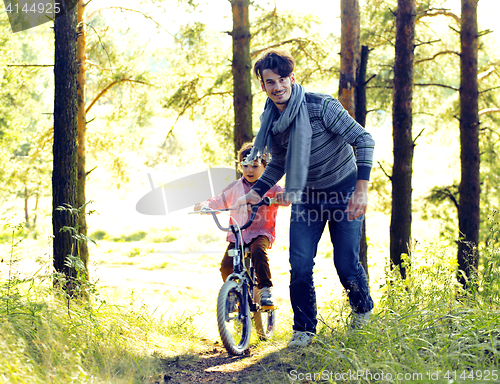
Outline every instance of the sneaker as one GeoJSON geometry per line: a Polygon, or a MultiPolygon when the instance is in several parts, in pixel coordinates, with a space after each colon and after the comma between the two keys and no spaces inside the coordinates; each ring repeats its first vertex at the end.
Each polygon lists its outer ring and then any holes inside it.
{"type": "Polygon", "coordinates": [[[275,305],[274,299],[272,293],[272,288],[270,287],[264,287],[259,290],[260,302],[260,304],[263,309],[272,309],[276,306],[275,305]]]}
{"type": "Polygon", "coordinates": [[[308,346],[312,342],[315,335],[311,332],[293,331],[293,334],[291,339],[288,344],[288,347],[297,347],[302,348],[308,346]]]}
{"type": "Polygon", "coordinates": [[[352,316],[351,325],[350,323],[351,328],[357,330],[361,329],[367,325],[369,321],[371,313],[371,311],[369,311],[364,313],[360,313],[352,312],[352,316]]]}

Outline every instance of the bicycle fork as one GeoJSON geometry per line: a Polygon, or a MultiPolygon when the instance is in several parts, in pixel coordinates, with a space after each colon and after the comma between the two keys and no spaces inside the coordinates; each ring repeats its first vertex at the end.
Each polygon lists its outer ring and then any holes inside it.
{"type": "MultiPolygon", "coordinates": [[[[250,257],[242,257],[246,265],[243,265],[240,249],[235,247],[236,248],[228,250],[228,256],[233,258],[233,272],[227,277],[226,281],[231,280],[236,280],[240,282],[239,285],[241,291],[243,302],[243,306],[245,309],[243,311],[245,317],[251,315],[247,312],[246,308],[249,308],[251,313],[257,311],[257,306],[255,302],[255,285],[254,281],[255,273],[255,269],[250,257]]],[[[245,248],[245,253],[249,252],[248,248],[245,248]]]]}

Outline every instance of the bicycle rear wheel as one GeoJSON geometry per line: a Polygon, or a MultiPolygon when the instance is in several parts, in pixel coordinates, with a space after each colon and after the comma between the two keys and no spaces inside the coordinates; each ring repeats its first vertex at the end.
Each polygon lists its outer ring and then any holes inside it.
{"type": "Polygon", "coordinates": [[[247,303],[247,308],[243,308],[243,296],[239,289],[239,285],[234,281],[228,281],[224,283],[219,292],[217,303],[217,319],[220,337],[224,346],[229,353],[233,355],[241,355],[248,347],[250,339],[251,329],[250,311],[247,303]]]}
{"type": "Polygon", "coordinates": [[[271,338],[274,334],[276,318],[275,313],[275,309],[266,311],[259,310],[254,313],[254,323],[259,339],[263,340],[267,340],[271,338]]]}

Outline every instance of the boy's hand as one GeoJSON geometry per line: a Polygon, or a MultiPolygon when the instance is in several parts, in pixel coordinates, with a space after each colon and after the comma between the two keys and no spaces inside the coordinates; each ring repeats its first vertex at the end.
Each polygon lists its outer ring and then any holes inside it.
{"type": "Polygon", "coordinates": [[[202,203],[197,203],[194,207],[194,211],[198,211],[202,210],[201,211],[210,209],[210,208],[202,203]]]}
{"type": "Polygon", "coordinates": [[[194,211],[200,211],[202,209],[203,205],[202,203],[197,203],[194,207],[194,211]]]}

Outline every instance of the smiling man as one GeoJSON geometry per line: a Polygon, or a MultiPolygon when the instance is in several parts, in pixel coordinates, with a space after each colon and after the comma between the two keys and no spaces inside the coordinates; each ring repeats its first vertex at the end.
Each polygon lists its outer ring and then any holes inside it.
{"type": "Polygon", "coordinates": [[[266,92],[268,96],[282,114],[283,113],[291,96],[292,88],[295,83],[295,76],[293,72],[286,76],[277,73],[270,69],[264,69],[261,74],[257,75],[260,77],[262,90],[266,92]]]}
{"type": "Polygon", "coordinates": [[[268,97],[261,118],[261,126],[247,161],[251,161],[264,154],[271,153],[272,158],[262,175],[245,196],[239,199],[236,205],[248,203],[254,204],[286,174],[286,190],[288,199],[293,202],[290,225],[290,297],[294,314],[293,335],[289,343],[290,347],[302,347],[308,345],[316,334],[317,318],[316,296],[313,280],[313,267],[319,241],[327,222],[334,251],[334,263],[341,282],[348,293],[352,312],[352,328],[358,328],[367,323],[373,306],[366,275],[359,261],[359,243],[363,218],[366,210],[368,183],[373,160],[374,141],[370,134],[351,117],[338,101],[329,95],[307,92],[296,81],[294,72],[295,60],[287,51],[267,50],[255,64],[254,71],[268,97]],[[357,147],[356,157],[352,148],[357,147]]]}

